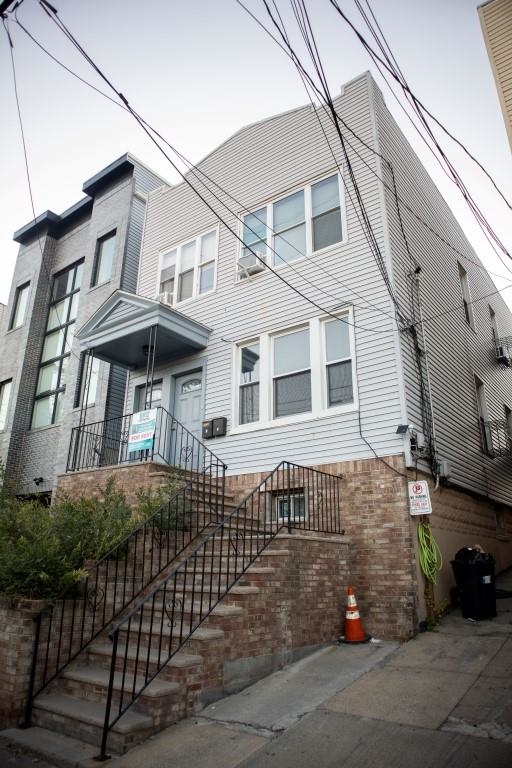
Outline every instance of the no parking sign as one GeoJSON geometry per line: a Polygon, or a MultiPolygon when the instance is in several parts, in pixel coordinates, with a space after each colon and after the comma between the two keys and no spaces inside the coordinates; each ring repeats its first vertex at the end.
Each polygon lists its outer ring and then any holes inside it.
{"type": "Polygon", "coordinates": [[[428,485],[427,481],[410,481],[408,484],[409,495],[410,513],[412,515],[417,515],[430,514],[432,511],[428,485]]]}

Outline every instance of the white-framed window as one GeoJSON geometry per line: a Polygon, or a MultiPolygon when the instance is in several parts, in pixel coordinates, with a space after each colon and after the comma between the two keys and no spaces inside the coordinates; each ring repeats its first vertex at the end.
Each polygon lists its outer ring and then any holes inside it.
{"type": "Polygon", "coordinates": [[[97,390],[99,375],[100,360],[94,357],[90,358],[86,353],[81,353],[79,364],[79,371],[75,393],[74,407],[78,407],[82,406],[86,408],[92,406],[96,401],[97,390]]]}
{"type": "Polygon", "coordinates": [[[474,320],[469,282],[467,273],[463,266],[458,261],[458,269],[462,295],[464,316],[467,323],[470,327],[474,329],[474,320]]]}
{"type": "Polygon", "coordinates": [[[216,266],[218,246],[218,230],[214,229],[185,242],[166,251],[161,254],[157,292],[158,296],[170,304],[178,304],[189,299],[211,292],[215,289],[216,275],[216,266]]]}
{"type": "Polygon", "coordinates": [[[105,283],[109,281],[111,277],[114,261],[116,238],[116,229],[99,238],[97,242],[91,283],[91,287],[105,283]]]}
{"type": "Polygon", "coordinates": [[[235,347],[234,406],[233,423],[242,429],[262,427],[312,418],[338,411],[351,410],[357,407],[355,393],[354,339],[351,310],[347,310],[336,318],[328,317],[314,318],[300,325],[273,333],[265,333],[258,338],[243,342],[235,347]]]}
{"type": "Polygon", "coordinates": [[[17,287],[15,295],[13,308],[9,326],[9,330],[13,330],[23,325],[25,320],[28,302],[30,283],[28,282],[17,287]]]}
{"type": "Polygon", "coordinates": [[[309,185],[243,216],[242,236],[243,244],[240,249],[238,264],[238,273],[239,279],[263,270],[264,266],[260,260],[277,267],[307,256],[343,241],[344,235],[342,217],[340,176],[336,173],[309,185]],[[257,253],[260,259],[255,257],[253,251],[257,253]]]}
{"type": "Polygon", "coordinates": [[[275,515],[278,522],[288,521],[288,513],[290,512],[290,521],[305,520],[307,516],[307,509],[306,498],[302,489],[295,489],[289,494],[277,494],[275,497],[275,515]]]}
{"type": "Polygon", "coordinates": [[[12,379],[4,381],[0,383],[0,432],[6,429],[8,411],[12,386],[12,379]]]}

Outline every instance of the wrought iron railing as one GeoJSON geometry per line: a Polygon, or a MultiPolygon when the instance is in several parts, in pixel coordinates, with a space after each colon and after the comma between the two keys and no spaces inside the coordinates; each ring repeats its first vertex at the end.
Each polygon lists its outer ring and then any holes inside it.
{"type": "Polygon", "coordinates": [[[340,477],[283,461],[245,498],[233,512],[225,517],[192,552],[143,599],[109,634],[113,646],[100,759],[105,758],[109,731],[202,623],[228,591],[283,528],[342,533],[340,514],[340,477]]]}
{"type": "Polygon", "coordinates": [[[495,345],[495,349],[497,361],[507,366],[512,366],[512,336],[507,336],[509,337],[494,338],[495,345]]]}
{"type": "Polygon", "coordinates": [[[486,421],[480,417],[479,421],[482,443],[482,448],[485,453],[494,458],[512,455],[512,429],[505,419],[486,421]]]}
{"type": "Polygon", "coordinates": [[[153,581],[202,534],[207,526],[223,518],[224,506],[225,464],[217,462],[187,482],[183,479],[182,487],[178,490],[147,519],[137,527],[115,547],[102,557],[89,571],[85,580],[73,584],[35,617],[35,639],[29,691],[25,719],[29,725],[33,700],[70,662],[138,597],[150,586],[153,581]]]}
{"type": "Polygon", "coordinates": [[[73,427],[68,454],[67,472],[104,466],[131,463],[150,460],[158,461],[180,468],[188,475],[201,472],[212,463],[222,463],[218,457],[200,440],[162,407],[158,406],[156,410],[156,420],[150,448],[136,449],[138,444],[129,438],[135,436],[134,413],[106,420],[73,427]]]}

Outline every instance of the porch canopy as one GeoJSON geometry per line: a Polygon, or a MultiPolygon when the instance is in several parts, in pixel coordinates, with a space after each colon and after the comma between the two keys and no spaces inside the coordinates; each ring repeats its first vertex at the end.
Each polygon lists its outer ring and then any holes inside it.
{"type": "Polygon", "coordinates": [[[82,352],[91,351],[95,357],[108,362],[117,364],[131,370],[146,368],[150,356],[153,365],[179,358],[206,348],[211,330],[202,324],[177,311],[168,305],[117,289],[96,311],[76,334],[82,352]]]}

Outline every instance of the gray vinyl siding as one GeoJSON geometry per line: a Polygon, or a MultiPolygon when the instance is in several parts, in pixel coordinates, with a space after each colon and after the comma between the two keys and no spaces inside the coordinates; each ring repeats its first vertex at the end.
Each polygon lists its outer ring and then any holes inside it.
{"type": "MultiPolygon", "coordinates": [[[[488,305],[495,311],[499,336],[509,336],[512,332],[512,316],[441,195],[396,125],[384,104],[380,92],[375,87],[375,96],[380,152],[393,163],[399,196],[442,237],[437,237],[401,204],[400,209],[413,259],[420,265],[421,298],[438,453],[449,460],[451,468],[450,482],[505,503],[512,503],[511,457],[491,459],[482,452],[474,379],[475,374],[484,382],[490,419],[504,419],[504,408],[512,399],[512,370],[496,363],[488,305]],[[466,269],[473,303],[474,331],[465,320],[457,261],[466,269]]],[[[413,308],[410,297],[410,272],[413,267],[406,252],[398,218],[396,201],[391,191],[385,191],[386,208],[393,258],[395,285],[402,305],[411,319],[413,308]]],[[[401,336],[403,371],[409,421],[422,429],[418,382],[409,333],[401,336]]],[[[385,170],[386,183],[392,183],[389,173],[385,170]]]]}
{"type": "Polygon", "coordinates": [[[139,265],[139,260],[145,212],[145,202],[137,197],[134,196],[131,202],[131,213],[127,236],[120,282],[120,289],[133,293],[136,293],[139,265]]]}
{"type": "MultiPolygon", "coordinates": [[[[205,417],[227,416],[228,436],[210,441],[209,446],[228,464],[230,473],[269,469],[284,458],[302,463],[326,462],[374,455],[360,437],[357,411],[326,415],[286,425],[275,422],[270,427],[232,434],[233,360],[234,345],[266,333],[276,332],[324,315],[268,271],[243,282],[236,282],[237,240],[229,230],[241,231],[236,215],[259,207],[338,170],[311,107],[304,107],[243,129],[207,157],[198,167],[238,201],[229,200],[230,211],[221,211],[227,225],[219,226],[219,247],[216,292],[177,305],[178,310],[213,329],[208,348],[205,417]]],[[[403,440],[395,435],[401,416],[398,375],[395,355],[396,330],[391,303],[349,198],[354,197],[334,130],[322,112],[322,121],[351,195],[345,194],[347,241],[315,256],[278,269],[278,273],[326,310],[354,304],[355,336],[362,432],[380,456],[403,452],[403,440]]],[[[138,293],[152,298],[156,290],[159,253],[217,225],[215,217],[184,183],[169,189],[156,190],[149,198],[141,262],[138,293]]],[[[374,139],[368,92],[368,79],[365,74],[348,85],[336,102],[346,121],[369,144],[374,139]]],[[[382,251],[385,251],[379,187],[373,174],[349,148],[358,183],[382,251]]],[[[188,364],[192,369],[199,355],[178,362],[167,370],[168,375],[188,364]]],[[[374,154],[359,146],[358,151],[370,167],[375,167],[374,154]]],[[[220,209],[219,203],[208,197],[215,209],[220,209]]]]}

